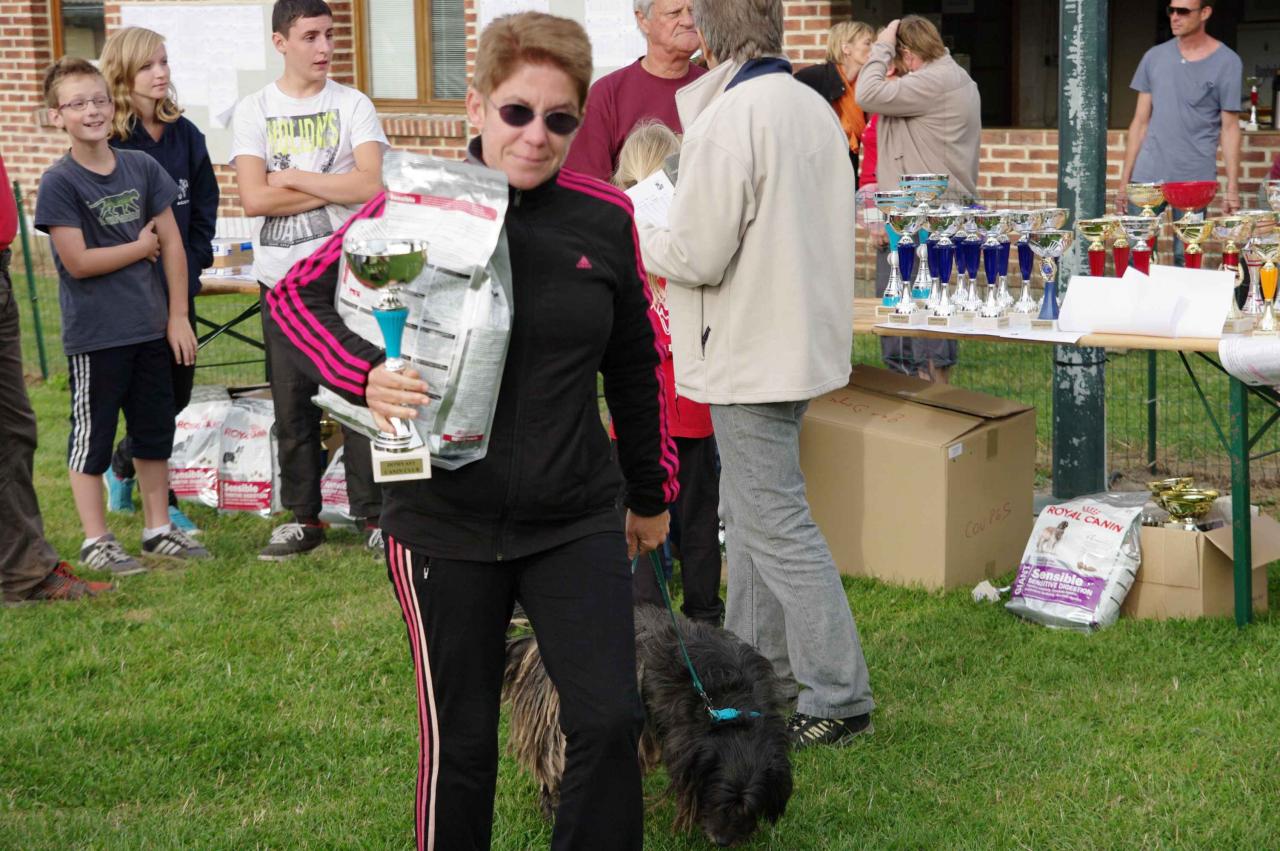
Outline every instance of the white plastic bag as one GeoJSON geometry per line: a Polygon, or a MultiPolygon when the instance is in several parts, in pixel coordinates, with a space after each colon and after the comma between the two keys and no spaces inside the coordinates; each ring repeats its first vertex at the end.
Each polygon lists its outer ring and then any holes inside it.
{"type": "Polygon", "coordinates": [[[319,519],[331,526],[340,526],[355,527],[355,519],[351,514],[347,489],[347,479],[344,458],[345,446],[340,446],[331,455],[330,461],[321,481],[321,494],[322,504],[319,519]]]}
{"type": "Polygon", "coordinates": [[[1048,626],[1090,632],[1116,622],[1122,604],[1135,579],[1140,563],[1140,526],[1141,504],[1124,504],[1133,500],[1113,499],[1104,494],[1048,506],[1040,513],[1023,554],[1007,608],[1022,617],[1048,626]]]}

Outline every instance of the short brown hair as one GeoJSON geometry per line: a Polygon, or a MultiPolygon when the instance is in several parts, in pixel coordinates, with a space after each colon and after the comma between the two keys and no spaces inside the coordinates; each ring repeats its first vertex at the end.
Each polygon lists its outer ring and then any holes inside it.
{"type": "Polygon", "coordinates": [[[272,26],[273,32],[278,33],[287,38],[292,24],[298,20],[304,18],[327,16],[333,18],[332,8],[323,0],[278,0],[273,4],[272,15],[272,26]]]}
{"type": "Polygon", "coordinates": [[[782,54],[783,26],[782,0],[695,0],[693,7],[694,22],[704,40],[708,51],[717,62],[736,61],[740,62],[769,55],[782,54]]]}
{"type": "Polygon", "coordinates": [[[46,70],[43,80],[43,92],[46,104],[51,109],[57,109],[59,105],[57,88],[65,80],[72,77],[81,76],[95,77],[103,81],[106,89],[106,81],[99,69],[87,60],[78,57],[64,56],[55,62],[46,70]]]}
{"type": "Polygon", "coordinates": [[[481,32],[471,87],[482,95],[488,95],[515,73],[522,64],[548,65],[559,69],[569,76],[577,88],[579,109],[585,104],[592,77],[592,49],[586,32],[578,21],[539,12],[524,12],[497,17],[481,32]]]}
{"type": "Polygon", "coordinates": [[[947,49],[937,28],[929,19],[918,15],[908,15],[901,19],[897,33],[897,50],[908,49],[924,62],[931,62],[946,55],[947,49]]]}

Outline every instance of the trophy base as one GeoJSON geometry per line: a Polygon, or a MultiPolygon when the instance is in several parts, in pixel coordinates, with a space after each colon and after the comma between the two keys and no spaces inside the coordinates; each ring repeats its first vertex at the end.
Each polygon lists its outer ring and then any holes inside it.
{"type": "Polygon", "coordinates": [[[1032,314],[1024,313],[1013,313],[1009,315],[1009,326],[1012,329],[1027,330],[1031,329],[1032,314]]]}
{"type": "Polygon", "coordinates": [[[895,314],[896,310],[896,305],[884,305],[883,304],[875,306],[875,315],[877,319],[882,321],[895,314]]]}
{"type": "Polygon", "coordinates": [[[977,315],[973,321],[973,328],[977,330],[990,331],[998,331],[1006,329],[1010,327],[1010,318],[1008,315],[996,316],[996,317],[977,315]]]}
{"type": "Polygon", "coordinates": [[[917,310],[909,314],[893,313],[887,317],[888,324],[897,326],[912,327],[917,327],[926,326],[929,315],[925,310],[917,310]]]}
{"type": "Polygon", "coordinates": [[[928,327],[933,328],[947,329],[952,328],[967,328],[972,324],[973,318],[973,314],[968,314],[961,312],[946,316],[929,315],[926,322],[928,327]]]}
{"type": "Polygon", "coordinates": [[[375,444],[370,446],[374,481],[381,483],[429,479],[431,475],[430,453],[426,446],[421,446],[411,449],[399,451],[392,451],[380,448],[375,444]]]}
{"type": "Polygon", "coordinates": [[[1051,331],[1057,330],[1057,319],[1042,319],[1035,317],[1031,317],[1029,326],[1032,330],[1051,331]]]}
{"type": "Polygon", "coordinates": [[[1234,319],[1228,318],[1224,323],[1223,330],[1223,334],[1248,334],[1253,330],[1255,322],[1254,317],[1246,315],[1234,319]]]}

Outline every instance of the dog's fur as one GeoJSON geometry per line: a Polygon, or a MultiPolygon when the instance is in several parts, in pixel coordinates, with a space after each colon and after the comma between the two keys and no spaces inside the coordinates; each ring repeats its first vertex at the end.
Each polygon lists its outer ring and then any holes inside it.
{"type": "Polygon", "coordinates": [[[1052,553],[1063,536],[1068,525],[1068,521],[1062,521],[1055,527],[1047,527],[1043,529],[1037,541],[1035,549],[1037,553],[1052,553]]]}
{"type": "MultiPolygon", "coordinates": [[[[793,787],[780,684],[770,664],[758,652],[726,631],[679,617],[677,621],[695,668],[716,708],[737,708],[745,715],[756,710],[761,717],[713,723],[693,686],[667,611],[653,606],[640,606],[634,614],[640,691],[647,715],[638,755],[644,772],[661,762],[665,767],[676,804],[676,829],[688,830],[697,824],[715,844],[733,845],[754,834],[761,818],[774,823],[783,815],[793,787]]],[[[539,781],[541,809],[546,817],[553,818],[564,768],[565,738],[559,727],[559,699],[543,667],[533,635],[508,639],[503,695],[511,705],[509,747],[519,764],[539,781]]]]}

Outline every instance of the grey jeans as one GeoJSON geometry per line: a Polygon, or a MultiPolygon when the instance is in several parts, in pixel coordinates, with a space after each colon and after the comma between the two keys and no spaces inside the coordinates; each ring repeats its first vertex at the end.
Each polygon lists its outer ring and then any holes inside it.
{"type": "Polygon", "coordinates": [[[726,525],[728,565],[726,628],[761,652],[796,696],[798,712],[820,717],[843,718],[870,712],[874,707],[867,669],[855,623],[830,550],[809,509],[799,459],[799,432],[807,401],[745,405],[711,405],[711,413],[721,457],[721,513],[726,525]]]}

